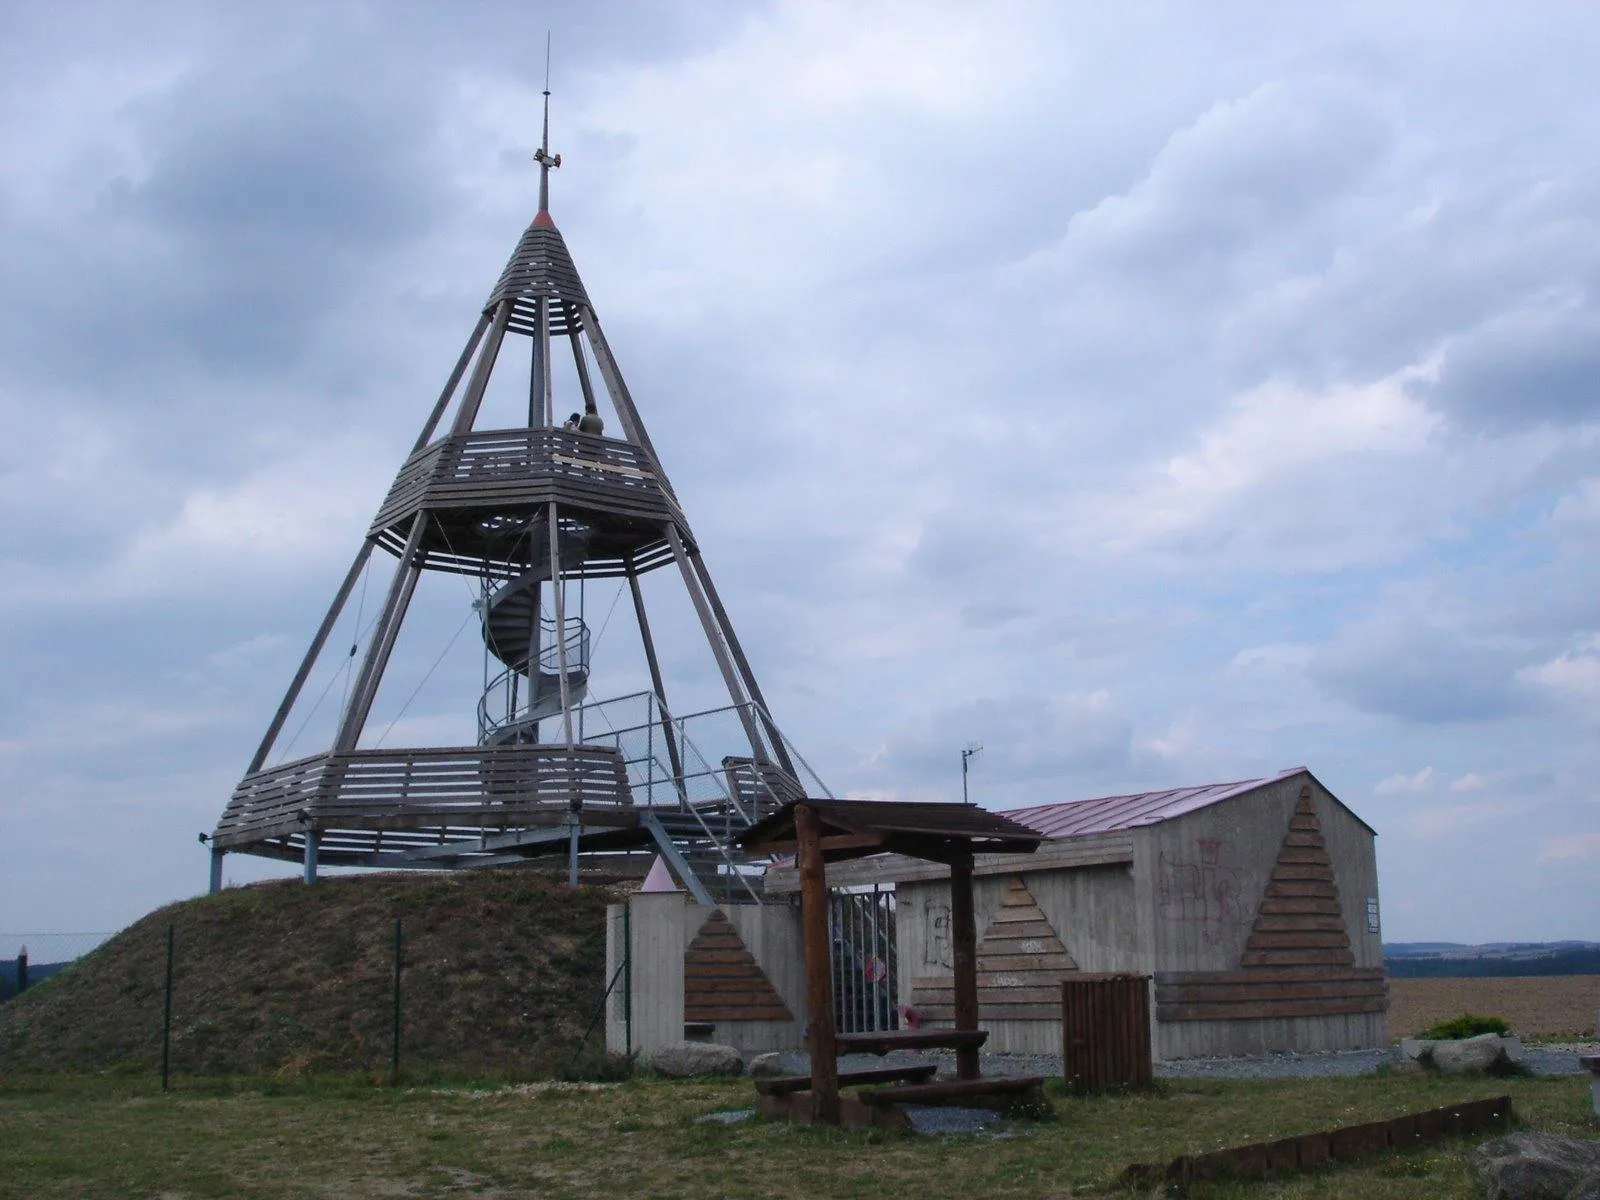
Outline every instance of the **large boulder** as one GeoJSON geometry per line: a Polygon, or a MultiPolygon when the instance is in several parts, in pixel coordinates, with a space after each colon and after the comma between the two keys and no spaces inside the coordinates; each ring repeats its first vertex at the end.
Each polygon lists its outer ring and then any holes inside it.
{"type": "Polygon", "coordinates": [[[690,1077],[700,1075],[740,1075],[743,1070],[743,1062],[739,1051],[731,1046],[706,1042],[677,1042],[660,1046],[650,1056],[648,1065],[659,1074],[672,1077],[690,1077]]]}
{"type": "Polygon", "coordinates": [[[770,1052],[756,1055],[749,1064],[748,1070],[751,1078],[768,1078],[781,1077],[787,1074],[783,1066],[781,1053],[776,1052],[770,1052]]]}
{"type": "Polygon", "coordinates": [[[1474,1163],[1487,1200],[1587,1200],[1600,1195],[1600,1140],[1576,1139],[1534,1131],[1516,1133],[1484,1143],[1474,1153],[1474,1163]]]}
{"type": "Polygon", "coordinates": [[[1502,1038],[1495,1034],[1487,1033],[1472,1038],[1434,1041],[1431,1047],[1432,1062],[1444,1074],[1458,1074],[1470,1071],[1487,1071],[1503,1064],[1507,1059],[1507,1052],[1502,1038]]]}

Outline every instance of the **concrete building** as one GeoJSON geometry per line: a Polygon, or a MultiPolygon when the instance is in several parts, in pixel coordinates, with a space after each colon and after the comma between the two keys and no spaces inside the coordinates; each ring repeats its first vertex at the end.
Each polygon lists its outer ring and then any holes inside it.
{"type": "MultiPolygon", "coordinates": [[[[994,1051],[1060,1052],[1060,982],[1078,972],[1131,972],[1153,976],[1154,1052],[1157,1059],[1365,1048],[1386,1045],[1386,1002],[1373,831],[1303,767],[1268,778],[1038,806],[1005,813],[1050,838],[1034,855],[979,857],[976,884],[981,1018],[994,1051]]],[[[937,1024],[952,1018],[948,887],[942,867],[883,856],[829,868],[830,886],[894,883],[897,895],[898,996],[916,1019],[937,1024]]],[[[769,871],[768,892],[787,892],[793,871],[769,871]]]]}

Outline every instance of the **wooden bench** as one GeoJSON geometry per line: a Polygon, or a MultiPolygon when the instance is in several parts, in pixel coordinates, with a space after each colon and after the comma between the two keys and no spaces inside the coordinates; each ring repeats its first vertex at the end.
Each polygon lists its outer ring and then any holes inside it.
{"type": "Polygon", "coordinates": [[[839,1034],[835,1041],[837,1053],[868,1053],[881,1056],[895,1050],[956,1049],[982,1046],[989,1034],[983,1030],[964,1030],[940,1029],[936,1030],[910,1030],[839,1034]]]}
{"type": "Polygon", "coordinates": [[[917,1105],[933,1105],[956,1104],[995,1109],[1003,1111],[1020,1102],[1043,1102],[1043,1077],[1021,1077],[913,1083],[883,1088],[863,1090],[857,1094],[864,1103],[876,1107],[906,1104],[917,1105]]]}
{"type": "MultiPolygon", "coordinates": [[[[839,1073],[838,1080],[840,1087],[900,1082],[927,1083],[937,1071],[937,1063],[906,1067],[872,1069],[839,1073]]],[[[810,1090],[812,1083],[811,1075],[755,1079],[755,1090],[762,1095],[784,1096],[793,1092],[810,1090]]]]}

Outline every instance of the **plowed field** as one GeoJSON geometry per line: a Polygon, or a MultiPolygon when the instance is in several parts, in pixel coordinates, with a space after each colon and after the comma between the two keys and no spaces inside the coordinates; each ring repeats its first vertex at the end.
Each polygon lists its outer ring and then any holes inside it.
{"type": "Polygon", "coordinates": [[[1600,1006],[1600,975],[1534,977],[1389,979],[1389,1035],[1395,1039],[1417,1035],[1435,1022],[1468,1013],[1506,1017],[1515,1032],[1523,1037],[1596,1037],[1597,1010],[1600,1006]]]}

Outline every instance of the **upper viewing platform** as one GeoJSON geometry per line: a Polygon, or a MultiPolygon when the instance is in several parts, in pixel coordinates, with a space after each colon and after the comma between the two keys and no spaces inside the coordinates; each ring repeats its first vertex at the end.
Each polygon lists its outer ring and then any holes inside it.
{"type": "Polygon", "coordinates": [[[557,428],[534,427],[458,433],[433,441],[407,458],[368,532],[394,554],[402,551],[415,514],[427,509],[433,517],[420,542],[428,567],[477,574],[487,562],[518,570],[524,559],[529,521],[541,519],[544,504],[558,503],[563,516],[589,528],[589,552],[578,573],[590,578],[623,575],[625,559],[632,556],[636,570],[645,570],[671,557],[662,528],[669,522],[689,541],[687,523],[648,452],[626,441],[557,428]]]}

